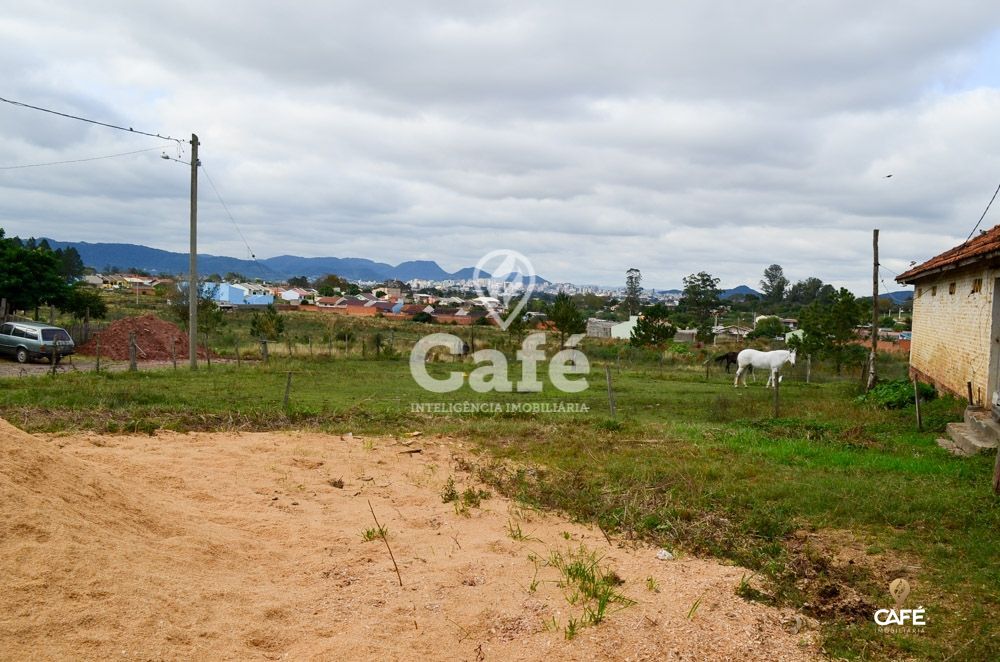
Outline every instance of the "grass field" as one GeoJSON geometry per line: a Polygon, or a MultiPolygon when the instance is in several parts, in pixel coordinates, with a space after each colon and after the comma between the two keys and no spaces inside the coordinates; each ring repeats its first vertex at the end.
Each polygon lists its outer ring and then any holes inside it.
{"type": "MultiPolygon", "coordinates": [[[[953,458],[934,443],[945,423],[960,418],[963,402],[944,398],[925,404],[925,432],[917,432],[912,410],[881,410],[859,401],[856,380],[836,378],[817,366],[815,383],[804,384],[801,362],[782,383],[780,417],[774,419],[771,396],[761,383],[737,391],[724,372],[707,375],[697,360],[678,361],[597,346],[586,349],[593,363],[586,392],[567,396],[548,386],[541,394],[478,394],[467,388],[445,396],[424,392],[411,378],[406,358],[407,339],[437,328],[408,324],[393,329],[360,326],[351,342],[335,341],[329,357],[316,339],[312,358],[299,330],[295,357],[272,355],[271,363],[218,364],[192,373],[183,369],[112,374],[76,373],[0,381],[0,416],[31,432],[74,430],[125,431],[311,428],[341,432],[392,434],[416,431],[454,435],[475,442],[485,453],[473,471],[497,489],[534,505],[563,510],[579,520],[598,522],[611,536],[649,541],[682,552],[710,555],[739,563],[758,573],[733,590],[749,599],[794,606],[820,621],[828,655],[849,658],[998,659],[1000,652],[995,616],[1000,606],[1000,501],[989,491],[992,457],[953,458]],[[926,606],[929,624],[917,633],[882,634],[871,620],[874,609],[893,606],[887,583],[902,575],[914,586],[907,607],[926,606]],[[436,414],[413,412],[412,402],[570,402],[587,404],[588,412],[436,414]],[[374,333],[391,333],[394,351],[375,353],[359,346],[374,333]],[[603,372],[610,364],[618,415],[611,418],[603,372]],[[289,407],[283,405],[288,374],[292,373],[289,407]]],[[[472,363],[435,363],[431,373],[473,369],[472,363]]],[[[332,320],[319,320],[313,333],[329,345],[332,320]]],[[[882,374],[901,377],[906,366],[887,357],[882,374]]],[[[495,331],[483,329],[480,338],[503,345],[495,331]]]]}

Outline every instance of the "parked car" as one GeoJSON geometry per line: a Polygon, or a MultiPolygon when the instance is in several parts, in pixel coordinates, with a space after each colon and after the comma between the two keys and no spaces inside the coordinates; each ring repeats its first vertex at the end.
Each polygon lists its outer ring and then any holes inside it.
{"type": "Polygon", "coordinates": [[[45,357],[58,364],[64,356],[75,354],[75,344],[67,331],[61,328],[36,322],[7,322],[0,326],[0,354],[12,355],[20,364],[45,357]]]}
{"type": "Polygon", "coordinates": [[[899,334],[899,340],[904,340],[908,341],[912,340],[912,332],[910,331],[904,331],[899,334]]]}

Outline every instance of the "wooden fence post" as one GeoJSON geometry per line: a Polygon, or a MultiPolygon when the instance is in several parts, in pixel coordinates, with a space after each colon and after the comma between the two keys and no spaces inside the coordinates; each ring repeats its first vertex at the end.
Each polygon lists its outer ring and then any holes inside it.
{"type": "Polygon", "coordinates": [[[51,371],[51,375],[54,376],[56,375],[57,363],[57,350],[54,344],[51,349],[50,357],[51,371]]]}
{"type": "Polygon", "coordinates": [[[261,337],[260,340],[261,353],[262,359],[265,364],[269,364],[268,346],[267,345],[268,342],[265,338],[261,337]]]}
{"type": "Polygon", "coordinates": [[[807,354],[806,359],[806,382],[807,384],[811,383],[811,354],[807,354]]]}
{"type": "Polygon", "coordinates": [[[137,370],[137,357],[136,334],[133,330],[129,334],[129,343],[128,347],[129,361],[129,371],[132,372],[137,370]]]}
{"type": "Polygon", "coordinates": [[[236,358],[238,368],[241,367],[240,345],[238,341],[234,341],[234,347],[236,358]]]}
{"type": "Polygon", "coordinates": [[[204,344],[206,356],[207,366],[209,370],[211,367],[211,354],[209,344],[209,334],[206,332],[204,335],[204,344]]]}
{"type": "Polygon", "coordinates": [[[995,464],[993,480],[993,490],[996,494],[1000,494],[1000,452],[998,452],[997,457],[995,464]]]}
{"type": "Polygon", "coordinates": [[[176,346],[177,342],[176,338],[173,338],[171,346],[171,354],[172,364],[175,371],[177,367],[176,346]]]}
{"type": "Polygon", "coordinates": [[[286,385],[284,393],[283,408],[287,410],[288,406],[289,406],[290,392],[292,380],[292,373],[290,370],[287,374],[286,385]]]}
{"type": "Polygon", "coordinates": [[[96,355],[95,372],[100,372],[101,347],[101,339],[99,334],[96,340],[96,355]]]}
{"type": "Polygon", "coordinates": [[[779,404],[780,398],[779,394],[780,380],[780,375],[776,374],[775,377],[773,386],[774,388],[774,418],[779,418],[779,404]]]}
{"type": "Polygon", "coordinates": [[[612,386],[611,373],[611,367],[605,364],[605,371],[610,411],[612,419],[616,417],[616,405],[612,386]]]}
{"type": "Polygon", "coordinates": [[[919,393],[918,382],[916,378],[913,379],[915,402],[915,409],[918,431],[922,431],[922,418],[920,408],[920,397],[919,393]]]}

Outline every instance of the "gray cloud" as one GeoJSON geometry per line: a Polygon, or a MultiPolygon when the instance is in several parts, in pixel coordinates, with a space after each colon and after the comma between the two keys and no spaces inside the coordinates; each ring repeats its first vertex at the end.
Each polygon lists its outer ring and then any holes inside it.
{"type": "MultiPolygon", "coordinates": [[[[648,286],[676,287],[682,276],[705,268],[730,285],[757,282],[765,265],[778,261],[793,280],[813,275],[863,293],[870,285],[870,230],[882,228],[884,265],[896,271],[962,241],[995,189],[1000,149],[998,68],[1000,16],[985,2],[825,2],[778,6],[773,3],[411,2],[280,5],[267,2],[168,3],[153,7],[111,1],[6,7],[0,20],[0,67],[7,75],[1,96],[180,137],[196,131],[204,143],[202,159],[256,254],[353,255],[390,262],[431,258],[452,269],[470,265],[489,250],[506,245],[527,253],[547,279],[619,284],[627,267],[642,268],[648,286]]],[[[0,171],[0,226],[14,234],[97,241],[122,241],[186,250],[187,170],[153,152],[83,164],[0,171]]],[[[2,104],[0,110],[1,166],[88,157],[145,148],[157,142],[2,104]]],[[[206,181],[201,182],[201,249],[244,257],[247,250],[206,181]]],[[[190,155],[165,142],[164,150],[182,160],[190,155]]]]}

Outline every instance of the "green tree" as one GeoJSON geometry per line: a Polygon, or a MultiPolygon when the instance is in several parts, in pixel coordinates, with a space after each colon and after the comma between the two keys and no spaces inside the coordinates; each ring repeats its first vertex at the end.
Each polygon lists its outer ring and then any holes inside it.
{"type": "Polygon", "coordinates": [[[246,282],[249,280],[244,274],[237,272],[227,272],[223,279],[225,282],[236,283],[246,282]]]}
{"type": "Polygon", "coordinates": [[[36,314],[41,305],[62,305],[68,293],[68,287],[61,274],[62,264],[54,252],[38,247],[33,241],[34,248],[28,248],[16,238],[7,239],[0,227],[0,297],[7,299],[9,310],[34,310],[36,314]]]}
{"type": "MultiPolygon", "coordinates": [[[[224,326],[226,322],[225,313],[218,305],[214,298],[219,286],[203,282],[196,289],[197,302],[198,332],[203,333],[213,334],[224,326]]],[[[189,330],[190,314],[187,284],[176,291],[176,295],[171,298],[168,305],[168,314],[185,330],[189,330]]]]}
{"type": "Polygon", "coordinates": [[[66,298],[59,310],[72,314],[75,319],[104,319],[107,314],[107,305],[99,291],[87,285],[78,282],[70,287],[66,298]]]}
{"type": "Polygon", "coordinates": [[[641,285],[641,273],[639,269],[631,268],[626,271],[626,279],[625,292],[623,300],[623,304],[627,308],[629,315],[635,315],[640,311],[641,307],[640,299],[642,290],[641,285]]]}
{"type": "Polygon", "coordinates": [[[748,338],[774,338],[780,336],[784,336],[785,328],[783,324],[779,318],[775,316],[764,316],[758,320],[753,331],[748,336],[748,338]]]}
{"type": "Polygon", "coordinates": [[[647,308],[639,318],[632,332],[630,342],[633,346],[662,347],[672,340],[677,331],[676,327],[669,322],[669,310],[663,303],[657,303],[647,308]]]}
{"type": "Polygon", "coordinates": [[[312,282],[314,288],[323,296],[333,296],[336,292],[345,293],[358,293],[350,291],[352,286],[347,280],[335,274],[328,274],[312,282]]]}
{"type": "Polygon", "coordinates": [[[772,264],[764,270],[763,278],[760,282],[765,301],[776,304],[781,302],[784,298],[785,292],[789,284],[788,279],[784,276],[783,269],[779,264],[772,264]]]}
{"type": "Polygon", "coordinates": [[[527,333],[528,329],[528,324],[525,319],[526,310],[523,308],[507,320],[507,326],[506,331],[512,340],[514,344],[520,345],[527,333]]]}
{"type": "Polygon", "coordinates": [[[60,274],[64,281],[69,282],[80,278],[84,275],[85,267],[83,262],[77,250],[73,247],[66,247],[68,248],[55,250],[55,253],[60,262],[60,274]]]}
{"type": "Polygon", "coordinates": [[[689,315],[698,331],[698,339],[705,343],[712,339],[713,314],[720,305],[720,291],[718,287],[720,280],[703,271],[683,278],[684,287],[680,307],[689,315]]]}
{"type": "Polygon", "coordinates": [[[786,302],[801,306],[805,306],[817,301],[824,302],[830,302],[836,293],[835,288],[829,284],[825,284],[818,278],[811,277],[798,281],[787,290],[786,302]]]}
{"type": "Polygon", "coordinates": [[[250,332],[253,337],[271,340],[276,340],[280,338],[284,332],[285,328],[285,321],[272,304],[262,311],[256,311],[252,314],[250,324],[250,332]]]}
{"type": "Polygon", "coordinates": [[[563,346],[567,338],[571,335],[586,332],[586,320],[583,315],[577,308],[568,294],[560,292],[555,298],[550,306],[547,314],[549,319],[557,329],[559,336],[559,347],[563,346]]]}
{"type": "Polygon", "coordinates": [[[833,362],[839,375],[844,365],[863,360],[866,351],[860,346],[850,342],[856,338],[856,328],[864,316],[864,310],[853,294],[844,288],[833,293],[830,302],[815,301],[802,310],[799,322],[804,336],[793,344],[808,353],[816,354],[833,362]]]}
{"type": "Polygon", "coordinates": [[[287,284],[291,287],[305,288],[309,286],[309,280],[304,276],[296,276],[288,279],[287,284]]]}

